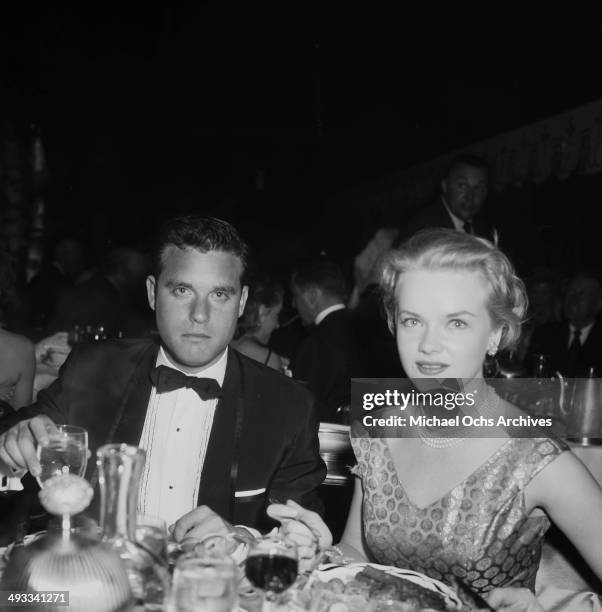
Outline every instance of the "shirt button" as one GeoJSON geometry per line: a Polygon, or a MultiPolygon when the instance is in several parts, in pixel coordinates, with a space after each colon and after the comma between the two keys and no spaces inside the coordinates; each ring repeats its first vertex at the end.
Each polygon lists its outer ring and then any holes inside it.
{"type": "Polygon", "coordinates": [[[171,490],[173,490],[173,486],[170,485],[169,488],[171,490]]]}
{"type": "Polygon", "coordinates": [[[179,426],[176,430],[178,433],[180,430],[179,426]]]}

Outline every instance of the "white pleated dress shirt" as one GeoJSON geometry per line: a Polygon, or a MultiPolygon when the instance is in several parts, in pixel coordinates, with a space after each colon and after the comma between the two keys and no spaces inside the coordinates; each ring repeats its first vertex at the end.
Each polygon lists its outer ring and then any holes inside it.
{"type": "MultiPolygon", "coordinates": [[[[140,484],[138,503],[138,512],[163,518],[168,526],[196,507],[202,471],[218,399],[203,401],[193,389],[184,388],[159,394],[153,386],[139,446],[147,452],[145,467],[140,484]]],[[[222,387],[226,369],[228,348],[218,361],[209,367],[192,376],[214,378],[222,387]]],[[[156,366],[163,365],[182,371],[171,362],[161,347],[157,359],[156,366]]]]}

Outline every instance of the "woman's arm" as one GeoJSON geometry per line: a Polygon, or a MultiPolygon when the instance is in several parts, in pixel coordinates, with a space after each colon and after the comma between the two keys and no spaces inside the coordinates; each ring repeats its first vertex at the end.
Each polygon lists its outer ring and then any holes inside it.
{"type": "Polygon", "coordinates": [[[364,561],[368,560],[368,555],[364,545],[362,533],[362,512],[363,490],[360,479],[355,477],[353,496],[345,528],[339,546],[345,557],[348,557],[356,561],[364,561]]]}
{"type": "Polygon", "coordinates": [[[580,460],[569,452],[564,452],[536,475],[525,489],[525,496],[528,507],[542,507],[552,520],[572,542],[597,576],[602,580],[602,500],[602,489],[580,460]]]}
{"type": "MultiPolygon", "coordinates": [[[[283,534],[295,542],[298,547],[300,560],[313,567],[315,555],[330,547],[332,540],[331,532],[319,515],[300,506],[289,499],[286,504],[273,504],[267,507],[267,514],[281,523],[283,534]]],[[[342,540],[338,545],[344,557],[354,561],[364,561],[368,558],[362,541],[361,524],[362,489],[359,479],[356,479],[351,506],[342,540]]]]}
{"type": "Polygon", "coordinates": [[[33,343],[24,338],[20,352],[19,350],[20,363],[19,370],[20,368],[19,378],[16,384],[15,389],[14,401],[13,405],[16,410],[32,403],[33,385],[35,370],[35,352],[33,343]]]}

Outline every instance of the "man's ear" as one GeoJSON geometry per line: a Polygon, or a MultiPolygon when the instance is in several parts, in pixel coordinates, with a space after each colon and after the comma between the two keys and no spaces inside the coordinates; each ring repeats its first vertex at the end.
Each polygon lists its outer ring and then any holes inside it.
{"type": "Polygon", "coordinates": [[[154,311],[156,304],[156,278],[152,275],[148,275],[146,279],[147,296],[150,308],[154,311]]]}
{"type": "Polygon", "coordinates": [[[239,304],[239,312],[238,317],[242,316],[247,301],[248,295],[248,286],[246,285],[242,287],[241,296],[239,304]]]}

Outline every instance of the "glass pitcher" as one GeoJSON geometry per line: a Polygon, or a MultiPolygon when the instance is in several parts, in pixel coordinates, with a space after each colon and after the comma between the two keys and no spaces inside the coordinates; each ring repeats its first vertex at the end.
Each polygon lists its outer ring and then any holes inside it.
{"type": "Polygon", "coordinates": [[[136,541],[136,515],[138,490],[146,455],[144,450],[134,446],[123,444],[109,444],[99,448],[97,452],[97,462],[101,495],[100,523],[103,541],[118,553],[125,566],[137,606],[143,606],[145,610],[162,610],[167,603],[169,592],[169,573],[164,562],[136,541]]]}

